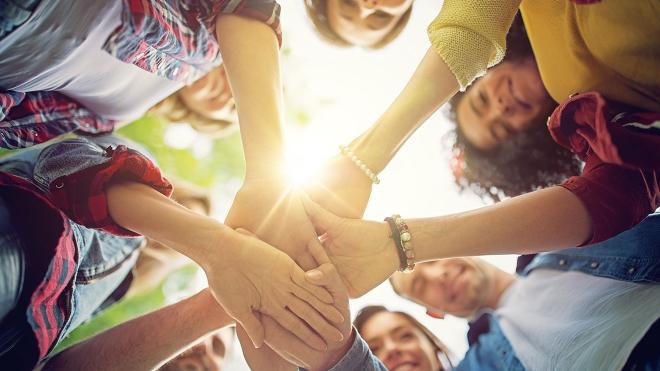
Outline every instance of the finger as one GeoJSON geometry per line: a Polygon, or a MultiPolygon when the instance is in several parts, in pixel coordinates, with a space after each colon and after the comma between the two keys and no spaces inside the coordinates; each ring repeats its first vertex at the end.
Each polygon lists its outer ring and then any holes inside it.
{"type": "Polygon", "coordinates": [[[286,309],[283,308],[270,314],[281,326],[285,328],[294,335],[314,349],[321,351],[325,351],[327,348],[326,344],[321,337],[320,337],[309,328],[304,321],[286,309]]]}
{"type": "Polygon", "coordinates": [[[331,262],[328,256],[320,242],[317,238],[313,238],[307,243],[307,248],[309,252],[315,261],[317,266],[321,266],[323,264],[327,263],[331,263],[331,262]]]}
{"type": "Polygon", "coordinates": [[[299,287],[307,291],[310,295],[300,299],[310,302],[312,301],[305,299],[312,296],[322,302],[329,304],[333,304],[334,302],[333,298],[330,292],[325,288],[320,285],[315,285],[306,281],[305,274],[301,269],[295,269],[291,274],[291,278],[294,283],[299,287]]]}
{"type": "Polygon", "coordinates": [[[332,294],[334,290],[333,289],[336,285],[341,284],[341,278],[338,273],[334,265],[330,263],[326,263],[318,267],[305,273],[305,280],[311,284],[324,287],[332,294]]]}
{"type": "Polygon", "coordinates": [[[287,304],[287,308],[298,317],[304,321],[308,326],[324,339],[326,344],[330,344],[333,342],[339,342],[344,339],[340,331],[331,324],[314,308],[307,303],[295,297],[292,297],[287,304]]]}
{"type": "MultiPolygon", "coordinates": [[[[334,306],[322,302],[308,292],[305,288],[301,287],[294,287],[292,290],[293,295],[294,295],[299,299],[307,303],[312,307],[319,313],[328,320],[335,323],[339,324],[343,323],[345,319],[341,313],[334,306]]],[[[306,287],[312,287],[319,288],[308,283],[304,283],[306,287]]]]}
{"type": "Polygon", "coordinates": [[[324,354],[310,347],[296,336],[294,336],[268,315],[263,315],[262,320],[266,333],[266,343],[274,350],[284,358],[308,369],[312,369],[313,364],[323,360],[324,354]]]}
{"type": "Polygon", "coordinates": [[[303,193],[301,197],[306,212],[311,221],[315,228],[317,233],[320,235],[328,232],[331,228],[338,220],[339,218],[335,215],[324,209],[319,205],[310,199],[309,196],[303,193]]]}
{"type": "Polygon", "coordinates": [[[255,348],[259,348],[263,345],[264,339],[264,330],[259,320],[251,310],[243,313],[234,317],[239,324],[244,328],[255,348]]]}

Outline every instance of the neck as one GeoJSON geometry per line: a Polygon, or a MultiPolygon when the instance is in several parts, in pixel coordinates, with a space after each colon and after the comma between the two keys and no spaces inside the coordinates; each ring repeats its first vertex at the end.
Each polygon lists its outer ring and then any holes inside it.
{"type": "Polygon", "coordinates": [[[484,307],[493,310],[497,309],[498,304],[503,293],[512,285],[515,280],[515,276],[503,271],[498,268],[494,267],[489,267],[491,271],[489,273],[492,278],[492,285],[488,295],[484,303],[484,307]]]}

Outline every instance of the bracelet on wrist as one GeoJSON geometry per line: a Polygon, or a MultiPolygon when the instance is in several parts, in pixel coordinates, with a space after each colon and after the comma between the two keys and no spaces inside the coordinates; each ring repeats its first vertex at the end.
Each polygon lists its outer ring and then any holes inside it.
{"type": "Polygon", "coordinates": [[[392,235],[391,236],[395,243],[399,257],[400,266],[399,271],[406,273],[413,272],[415,265],[415,256],[412,241],[412,236],[407,225],[400,215],[395,214],[391,217],[384,218],[390,227],[392,235]]]}
{"type": "Polygon", "coordinates": [[[352,161],[374,184],[379,184],[380,180],[376,174],[360,159],[355,154],[350,148],[344,145],[340,145],[339,148],[341,153],[352,161]]]}

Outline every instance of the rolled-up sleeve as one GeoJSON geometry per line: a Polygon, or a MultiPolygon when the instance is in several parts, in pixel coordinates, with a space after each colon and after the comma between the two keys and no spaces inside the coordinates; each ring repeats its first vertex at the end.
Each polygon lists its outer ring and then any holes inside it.
{"type": "Polygon", "coordinates": [[[506,35],[520,4],[520,0],[445,0],[439,15],[428,27],[428,35],[433,48],[448,66],[458,81],[462,91],[478,77],[484,74],[487,68],[499,63],[504,57],[506,49],[506,35]]]}
{"type": "Polygon", "coordinates": [[[145,184],[169,197],[172,192],[172,185],[161,173],[158,167],[146,156],[122,144],[102,146],[86,138],[76,138],[62,141],[47,147],[41,152],[35,164],[33,176],[37,185],[45,191],[51,201],[71,219],[77,223],[90,228],[100,229],[113,234],[127,236],[135,236],[136,234],[116,224],[110,216],[105,191],[111,182],[122,181],[131,181],[145,184]]]}
{"type": "Polygon", "coordinates": [[[642,171],[602,162],[598,157],[593,154],[586,159],[586,164],[582,175],[569,178],[561,186],[575,194],[582,202],[591,218],[592,224],[592,237],[582,245],[588,245],[606,240],[634,226],[655,210],[655,194],[648,194],[654,185],[649,183],[656,181],[652,174],[646,174],[642,171]]]}
{"type": "Polygon", "coordinates": [[[280,21],[280,16],[281,8],[277,1],[273,0],[221,0],[212,2],[207,7],[206,13],[213,16],[217,14],[233,14],[257,20],[263,22],[273,29],[277,37],[280,47],[282,43],[282,35],[280,21]]]}

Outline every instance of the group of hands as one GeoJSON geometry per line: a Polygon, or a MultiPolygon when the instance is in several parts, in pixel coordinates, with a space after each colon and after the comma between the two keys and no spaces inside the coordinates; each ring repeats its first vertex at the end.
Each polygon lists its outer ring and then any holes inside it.
{"type": "Polygon", "coordinates": [[[232,244],[220,254],[207,257],[210,261],[204,264],[210,290],[222,307],[237,323],[237,333],[247,360],[252,369],[284,370],[299,366],[314,370],[328,368],[340,359],[354,341],[347,299],[360,296],[387,279],[398,267],[398,258],[387,224],[361,219],[371,192],[371,181],[348,158],[337,156],[329,161],[307,186],[294,190],[279,173],[258,177],[247,177],[237,196],[224,223],[235,230],[232,244]]]}

